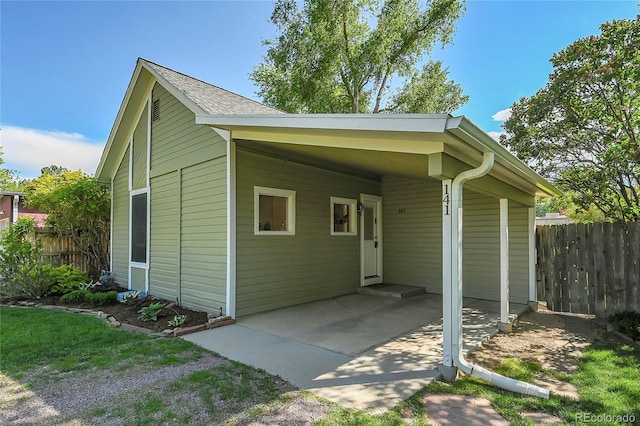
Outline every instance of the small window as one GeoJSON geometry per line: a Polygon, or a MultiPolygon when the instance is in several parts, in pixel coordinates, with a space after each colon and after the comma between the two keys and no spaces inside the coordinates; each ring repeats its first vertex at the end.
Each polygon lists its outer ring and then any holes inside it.
{"type": "Polygon", "coordinates": [[[255,186],[254,189],[254,235],[295,235],[295,191],[270,188],[260,187],[255,186]]]}
{"type": "Polygon", "coordinates": [[[331,219],[331,235],[357,235],[357,203],[355,199],[350,199],[334,197],[330,197],[331,219]]]}
{"type": "Polygon", "coordinates": [[[147,192],[136,194],[131,196],[131,262],[146,263],[147,259],[147,192]]]}

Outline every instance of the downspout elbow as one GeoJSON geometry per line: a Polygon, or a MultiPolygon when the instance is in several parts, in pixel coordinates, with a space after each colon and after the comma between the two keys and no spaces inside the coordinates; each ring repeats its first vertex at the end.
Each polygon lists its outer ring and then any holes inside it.
{"type": "Polygon", "coordinates": [[[536,385],[506,377],[477,365],[470,363],[463,357],[461,353],[455,353],[455,359],[456,365],[463,371],[468,374],[486,381],[500,388],[514,392],[537,397],[548,399],[550,394],[549,390],[536,385]]]}
{"type": "Polygon", "coordinates": [[[464,171],[457,175],[454,179],[452,183],[452,187],[460,187],[467,181],[481,177],[487,174],[493,167],[495,160],[495,154],[492,152],[485,152],[483,155],[483,160],[481,164],[476,168],[464,171]]]}

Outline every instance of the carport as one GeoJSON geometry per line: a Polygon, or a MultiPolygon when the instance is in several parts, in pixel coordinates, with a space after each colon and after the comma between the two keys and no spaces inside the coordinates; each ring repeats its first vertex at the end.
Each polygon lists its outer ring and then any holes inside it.
{"type": "MultiPolygon", "coordinates": [[[[356,294],[280,309],[239,319],[235,325],[194,333],[183,338],[231,359],[253,366],[282,377],[293,384],[344,406],[376,412],[391,409],[439,376],[437,366],[442,360],[442,295],[424,293],[410,298],[394,298],[356,294]]],[[[464,338],[464,352],[470,350],[497,331],[496,325],[500,317],[500,304],[496,301],[465,298],[463,308],[464,338]]],[[[511,315],[519,315],[528,309],[527,305],[511,304],[511,315]]]]}

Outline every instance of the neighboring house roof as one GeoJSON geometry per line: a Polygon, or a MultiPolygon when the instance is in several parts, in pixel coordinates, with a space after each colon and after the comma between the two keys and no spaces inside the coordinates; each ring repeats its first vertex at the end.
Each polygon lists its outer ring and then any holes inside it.
{"type": "Polygon", "coordinates": [[[537,225],[562,225],[571,223],[571,219],[567,216],[561,213],[547,213],[542,217],[536,217],[535,221],[537,225]]]}
{"type": "Polygon", "coordinates": [[[46,227],[46,219],[48,218],[48,214],[44,213],[38,213],[28,212],[22,213],[21,211],[20,216],[21,217],[31,217],[34,219],[36,228],[37,227],[42,228],[46,227]]]}
{"type": "Polygon", "coordinates": [[[128,140],[155,82],[160,84],[195,114],[194,123],[230,131],[234,140],[243,140],[253,148],[289,155],[319,164],[338,164],[343,170],[368,171],[379,175],[390,174],[411,177],[426,175],[427,166],[425,158],[429,155],[429,176],[437,167],[464,170],[479,165],[484,152],[495,152],[496,164],[491,173],[497,186],[507,182],[526,192],[541,195],[555,195],[559,193],[557,189],[465,117],[455,117],[444,114],[288,114],[170,69],[140,58],[111,132],[96,172],[99,181],[108,181],[114,174],[120,158],[124,155],[128,140]],[[451,165],[448,158],[453,158],[458,163],[451,165]],[[440,153],[446,154],[447,158],[437,158],[440,153]],[[373,156],[375,152],[385,154],[373,156]]]}
{"type": "Polygon", "coordinates": [[[19,196],[20,201],[17,205],[17,217],[13,217],[14,213],[14,208],[16,208],[16,204],[11,201],[11,208],[8,212],[4,209],[0,209],[0,220],[10,219],[14,221],[21,217],[33,217],[37,227],[45,227],[46,218],[48,217],[48,214],[39,211],[35,209],[24,207],[24,192],[16,191],[0,191],[0,199],[7,197],[12,197],[19,196]]]}

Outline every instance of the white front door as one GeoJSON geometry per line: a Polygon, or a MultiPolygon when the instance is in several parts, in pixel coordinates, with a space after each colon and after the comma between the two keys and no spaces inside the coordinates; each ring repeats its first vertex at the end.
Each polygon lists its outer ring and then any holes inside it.
{"type": "Polygon", "coordinates": [[[361,284],[364,286],[383,282],[382,271],[382,198],[377,196],[365,195],[361,195],[362,212],[360,225],[361,223],[361,284]]]}

